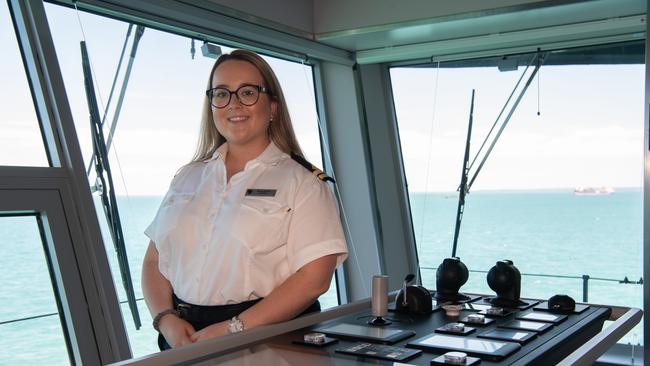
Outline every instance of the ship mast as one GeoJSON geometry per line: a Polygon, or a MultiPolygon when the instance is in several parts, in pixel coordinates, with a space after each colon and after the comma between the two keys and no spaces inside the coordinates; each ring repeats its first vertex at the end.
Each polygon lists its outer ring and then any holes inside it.
{"type": "Polygon", "coordinates": [[[542,65],[547,53],[537,52],[533,57],[514,87],[478,151],[468,167],[472,125],[473,121],[474,98],[475,94],[474,89],[472,93],[469,123],[460,184],[458,188],[459,193],[459,197],[454,235],[452,250],[452,257],[456,257],[457,246],[464,209],[466,195],[470,193],[471,188],[497,142],[529,87],[542,65]],[[531,65],[535,65],[527,80],[500,126],[497,132],[483,156],[482,159],[468,183],[467,183],[470,171],[477,160],[495,128],[498,124],[503,114],[531,65]]]}

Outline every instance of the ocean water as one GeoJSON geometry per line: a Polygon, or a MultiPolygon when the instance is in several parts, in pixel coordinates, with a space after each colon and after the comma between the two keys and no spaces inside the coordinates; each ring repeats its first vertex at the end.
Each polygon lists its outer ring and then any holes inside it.
{"type": "MultiPolygon", "coordinates": [[[[578,301],[583,301],[583,275],[589,275],[587,300],[592,303],[642,308],[643,286],[638,284],[620,284],[626,277],[631,281],[638,281],[642,276],[642,239],[642,191],[629,189],[616,191],[613,195],[590,196],[575,196],[572,190],[512,192],[476,192],[467,196],[456,253],[470,270],[469,280],[460,291],[493,294],[486,281],[487,272],[499,260],[510,259],[522,274],[521,297],[546,299],[555,294],[568,294],[578,301]],[[560,278],[535,276],[541,274],[576,278],[560,278]]],[[[447,257],[451,256],[458,199],[457,194],[427,193],[410,194],[411,211],[421,267],[435,268],[447,257]]],[[[642,326],[638,325],[619,342],[635,344],[643,343],[642,326]]],[[[422,269],[422,279],[425,286],[435,289],[435,269],[422,269]]]]}
{"type": "MultiPolygon", "coordinates": [[[[625,277],[636,280],[642,276],[642,196],[640,191],[621,191],[608,196],[577,196],[568,191],[553,192],[480,192],[470,194],[467,198],[458,243],[457,254],[470,270],[489,270],[497,260],[510,259],[522,273],[545,274],[572,276],[588,275],[595,277],[621,280],[625,277]]],[[[419,193],[410,196],[413,222],[421,266],[436,266],[451,254],[458,200],[455,195],[419,193]]],[[[557,292],[555,286],[533,286],[529,283],[536,280],[523,276],[522,281],[522,296],[546,296],[548,290],[557,292]]],[[[470,280],[471,290],[490,289],[482,286],[486,275],[471,273],[470,280]]],[[[582,280],[568,280],[565,289],[576,288],[582,298],[582,280]]],[[[596,293],[590,295],[590,300],[596,300],[596,293]]],[[[615,288],[626,288],[626,286],[611,286],[615,288]]]]}
{"type": "MultiPolygon", "coordinates": [[[[580,301],[583,295],[583,275],[590,275],[588,300],[594,303],[642,307],[642,285],[617,283],[625,278],[636,281],[642,276],[642,194],[640,190],[619,190],[610,196],[574,196],[570,190],[562,191],[514,192],[474,192],[468,196],[459,238],[457,254],[471,271],[469,281],[461,290],[467,292],[492,293],[486,282],[486,273],[498,260],[511,259],[522,274],[522,297],[547,298],[554,294],[565,293],[580,301]],[[528,274],[558,275],[578,278],[555,278],[532,276],[528,274]]],[[[8,311],[0,312],[0,365],[11,364],[67,364],[68,360],[44,254],[34,217],[0,217],[0,278],[4,285],[0,291],[3,303],[8,311]],[[4,323],[11,320],[53,314],[18,322],[4,323]]],[[[451,254],[457,204],[457,195],[438,193],[414,193],[409,196],[424,286],[435,288],[435,267],[451,254]]],[[[162,197],[122,197],[118,199],[136,296],[141,299],[140,276],[142,260],[148,241],[143,232],[155,214],[162,197]]],[[[138,301],[143,327],[136,331],[127,304],[121,305],[133,354],[137,357],[156,352],[155,333],[151,328],[151,318],[143,301],[138,301]]],[[[119,297],[125,300],[114,250],[109,240],[105,240],[119,297]]],[[[627,343],[643,343],[641,327],[637,327],[621,341],[627,343]]],[[[332,290],[320,299],[325,308],[336,305],[336,293],[332,290]]],[[[107,230],[102,217],[100,223],[107,239],[107,230]]]]}

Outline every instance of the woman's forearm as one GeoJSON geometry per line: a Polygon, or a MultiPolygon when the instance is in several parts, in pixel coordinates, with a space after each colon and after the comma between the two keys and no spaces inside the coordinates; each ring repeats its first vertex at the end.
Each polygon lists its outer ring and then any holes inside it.
{"type": "Polygon", "coordinates": [[[158,253],[154,243],[150,242],[143,261],[141,282],[144,298],[152,317],[152,318],[163,311],[173,307],[172,296],[172,288],[170,283],[160,272],[158,268],[158,253]]]}
{"type": "Polygon", "coordinates": [[[262,325],[271,324],[288,320],[297,316],[315,302],[318,297],[328,290],[334,270],[336,266],[337,255],[329,255],[317,259],[307,264],[291,276],[283,283],[266,296],[263,300],[244,312],[239,317],[247,328],[252,328],[262,325]]]}
{"type": "MultiPolygon", "coordinates": [[[[173,292],[171,284],[160,272],[158,268],[158,253],[154,243],[150,242],[143,262],[142,277],[141,282],[145,301],[153,319],[157,315],[166,310],[173,308],[172,294],[173,292]]],[[[182,345],[192,343],[191,335],[195,333],[194,328],[189,323],[173,314],[166,314],[159,318],[157,323],[158,329],[164,337],[168,344],[175,348],[182,345]]]]}

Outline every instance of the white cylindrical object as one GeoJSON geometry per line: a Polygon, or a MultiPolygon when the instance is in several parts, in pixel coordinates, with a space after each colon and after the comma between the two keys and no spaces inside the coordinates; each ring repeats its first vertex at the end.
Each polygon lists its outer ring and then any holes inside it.
{"type": "Polygon", "coordinates": [[[447,352],[444,356],[444,360],[446,364],[455,365],[465,365],[467,360],[467,354],[462,352],[447,352]]]}
{"type": "Polygon", "coordinates": [[[383,317],[387,315],[388,295],[388,281],[389,277],[384,275],[374,275],[372,283],[372,316],[377,317],[383,317]]]}

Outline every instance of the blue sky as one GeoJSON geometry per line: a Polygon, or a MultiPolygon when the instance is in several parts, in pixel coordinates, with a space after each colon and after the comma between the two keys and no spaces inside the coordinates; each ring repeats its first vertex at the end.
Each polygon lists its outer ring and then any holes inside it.
{"type": "MultiPolygon", "coordinates": [[[[643,65],[543,67],[540,75],[539,96],[542,116],[537,116],[537,79],[531,87],[476,182],[474,189],[541,189],[589,186],[640,187],[642,182],[643,132],[643,65]]],[[[198,41],[195,59],[190,58],[190,40],[147,28],[142,39],[129,84],[111,157],[119,193],[163,195],[175,171],[191,157],[195,146],[202,100],[208,73],[213,61],[201,56],[198,41]]],[[[476,100],[472,152],[476,151],[522,70],[505,72],[489,69],[410,69],[400,68],[391,72],[407,177],[410,191],[454,191],[458,184],[465,141],[471,89],[476,89],[476,100]]],[[[0,129],[0,165],[46,165],[45,158],[26,80],[4,3],[0,13],[0,43],[9,45],[7,56],[0,58],[4,82],[12,88],[1,88],[0,129]]],[[[84,157],[88,161],[91,150],[87,107],[83,87],[79,46],[82,35],[74,10],[46,4],[46,9],[84,157]]],[[[310,160],[320,165],[320,153],[310,70],[296,63],[271,60],[285,91],[298,137],[310,160]]],[[[106,102],[127,27],[125,23],[80,13],[95,73],[99,95],[106,102]]]]}

